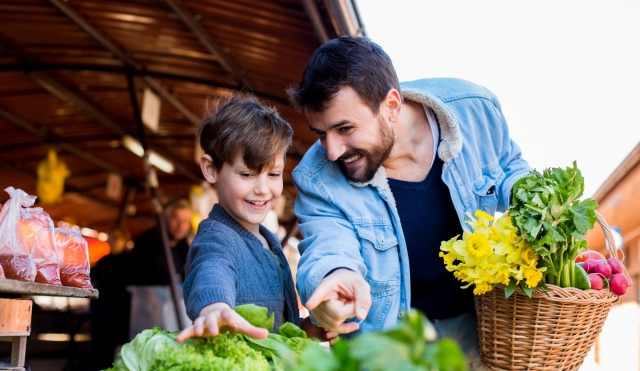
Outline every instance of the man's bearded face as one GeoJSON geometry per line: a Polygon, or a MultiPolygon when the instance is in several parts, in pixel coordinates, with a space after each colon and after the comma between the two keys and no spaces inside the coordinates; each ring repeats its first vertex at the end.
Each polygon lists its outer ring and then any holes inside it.
{"type": "Polygon", "coordinates": [[[382,117],[378,117],[379,142],[370,149],[348,149],[337,161],[339,167],[348,180],[359,183],[369,182],[388,157],[394,144],[394,133],[388,124],[384,121],[382,117]]]}

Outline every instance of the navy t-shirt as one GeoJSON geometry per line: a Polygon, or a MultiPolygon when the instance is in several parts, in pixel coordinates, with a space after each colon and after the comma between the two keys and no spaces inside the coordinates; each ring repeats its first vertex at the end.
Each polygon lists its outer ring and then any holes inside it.
{"type": "Polygon", "coordinates": [[[450,318],[475,309],[472,288],[460,289],[463,283],[457,280],[452,273],[446,270],[443,259],[439,255],[441,242],[462,234],[462,228],[458,219],[448,188],[441,178],[443,162],[437,155],[425,180],[418,182],[410,182],[393,179],[388,179],[396,204],[408,251],[411,281],[411,306],[420,309],[430,318],[435,319],[450,318]]]}

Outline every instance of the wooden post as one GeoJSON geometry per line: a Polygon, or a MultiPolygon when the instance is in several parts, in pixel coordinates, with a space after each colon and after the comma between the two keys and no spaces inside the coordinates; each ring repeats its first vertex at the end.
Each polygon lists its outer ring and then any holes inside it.
{"type": "Polygon", "coordinates": [[[15,336],[13,338],[11,356],[11,365],[15,367],[20,367],[24,366],[25,360],[26,346],[27,336],[15,336]]]}
{"type": "Polygon", "coordinates": [[[30,299],[3,299],[0,299],[0,337],[10,337],[12,340],[11,365],[15,367],[20,367],[24,366],[26,349],[27,336],[29,336],[31,328],[32,304],[30,299]]]}

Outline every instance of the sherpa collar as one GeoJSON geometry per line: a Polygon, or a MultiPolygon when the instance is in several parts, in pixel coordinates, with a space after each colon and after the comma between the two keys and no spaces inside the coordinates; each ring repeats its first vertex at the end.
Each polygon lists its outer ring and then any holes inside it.
{"type": "MultiPolygon", "coordinates": [[[[402,92],[404,99],[414,101],[432,109],[438,119],[441,140],[438,149],[438,155],[443,162],[447,162],[458,155],[462,148],[462,139],[459,125],[451,112],[440,99],[420,89],[408,88],[403,87],[402,92]]],[[[389,189],[386,173],[382,165],[370,181],[361,183],[349,181],[350,184],[359,187],[364,187],[370,185],[375,187],[382,191],[389,189]]]]}

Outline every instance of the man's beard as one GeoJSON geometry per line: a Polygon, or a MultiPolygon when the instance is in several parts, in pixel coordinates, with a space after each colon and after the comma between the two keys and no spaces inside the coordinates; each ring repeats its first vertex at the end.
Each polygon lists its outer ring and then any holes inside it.
{"type": "Polygon", "coordinates": [[[382,118],[378,119],[380,134],[380,143],[369,150],[353,150],[345,152],[337,161],[339,167],[348,180],[357,183],[365,183],[370,181],[383,163],[388,157],[394,144],[394,135],[392,130],[382,118]],[[357,168],[350,168],[344,163],[344,159],[350,158],[356,155],[362,155],[365,163],[357,168]]]}

